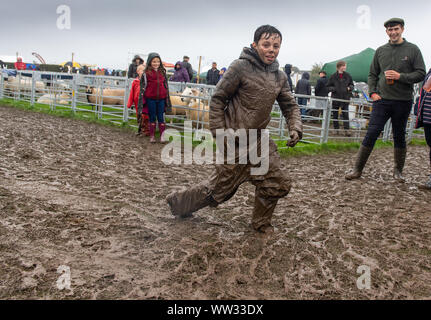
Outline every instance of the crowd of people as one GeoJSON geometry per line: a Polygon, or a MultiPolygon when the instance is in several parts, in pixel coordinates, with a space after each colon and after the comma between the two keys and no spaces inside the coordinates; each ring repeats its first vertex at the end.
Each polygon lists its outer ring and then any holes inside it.
{"type": "MultiPolygon", "coordinates": [[[[189,61],[191,59],[187,56],[183,56],[183,61],[177,61],[175,64],[173,74],[169,79],[169,81],[176,82],[188,83],[192,82],[196,83],[197,79],[197,76],[195,76],[192,66],[189,61]]],[[[217,68],[217,62],[212,62],[212,68],[207,71],[205,83],[209,85],[215,85],[219,82],[226,70],[224,67],[219,70],[217,68]]],[[[135,55],[129,67],[127,74],[128,78],[136,78],[137,76],[136,70],[139,65],[145,65],[146,64],[142,58],[138,55],[135,55]]]]}

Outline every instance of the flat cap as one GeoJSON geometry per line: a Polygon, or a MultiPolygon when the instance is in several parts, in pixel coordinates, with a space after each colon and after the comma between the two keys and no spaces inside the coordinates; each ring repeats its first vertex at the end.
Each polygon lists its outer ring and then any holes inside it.
{"type": "Polygon", "coordinates": [[[399,18],[392,18],[390,19],[384,23],[384,27],[388,27],[390,25],[397,25],[399,24],[404,27],[405,22],[404,21],[403,19],[399,18]]]}

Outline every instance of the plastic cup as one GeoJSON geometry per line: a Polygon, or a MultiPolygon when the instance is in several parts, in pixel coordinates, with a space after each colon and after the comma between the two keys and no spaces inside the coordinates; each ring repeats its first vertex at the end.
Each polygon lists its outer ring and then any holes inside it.
{"type": "MultiPolygon", "coordinates": [[[[394,83],[394,79],[390,79],[386,78],[386,84],[391,85],[395,84],[394,83]]],[[[389,71],[385,71],[385,77],[387,77],[387,72],[389,71]]]]}

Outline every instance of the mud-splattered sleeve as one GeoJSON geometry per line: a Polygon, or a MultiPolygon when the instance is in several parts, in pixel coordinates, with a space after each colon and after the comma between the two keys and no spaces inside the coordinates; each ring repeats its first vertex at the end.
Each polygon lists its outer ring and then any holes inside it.
{"type": "Polygon", "coordinates": [[[217,129],[225,129],[225,121],[224,112],[225,108],[236,92],[240,85],[241,73],[241,61],[237,60],[232,63],[224,74],[223,78],[219,81],[217,85],[214,93],[211,98],[210,107],[209,119],[210,129],[214,137],[217,129]]]}
{"type": "Polygon", "coordinates": [[[300,110],[293,95],[289,89],[288,82],[283,80],[284,84],[277,98],[277,101],[283,114],[286,119],[288,130],[290,131],[294,130],[298,132],[301,139],[302,137],[303,127],[301,117],[300,110]]]}

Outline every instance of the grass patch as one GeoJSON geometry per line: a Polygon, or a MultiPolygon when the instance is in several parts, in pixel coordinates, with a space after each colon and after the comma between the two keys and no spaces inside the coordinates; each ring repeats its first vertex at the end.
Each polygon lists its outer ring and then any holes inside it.
{"type": "MultiPolygon", "coordinates": [[[[294,148],[286,148],[286,141],[276,141],[280,155],[283,157],[294,156],[310,156],[322,154],[339,153],[354,151],[358,150],[361,144],[358,142],[345,143],[339,142],[330,142],[322,144],[309,144],[301,142],[297,144],[294,148]]],[[[388,147],[393,147],[393,142],[385,142],[378,140],[375,145],[374,149],[378,149],[388,147]]],[[[424,145],[425,142],[415,138],[413,145],[424,145]]]]}

